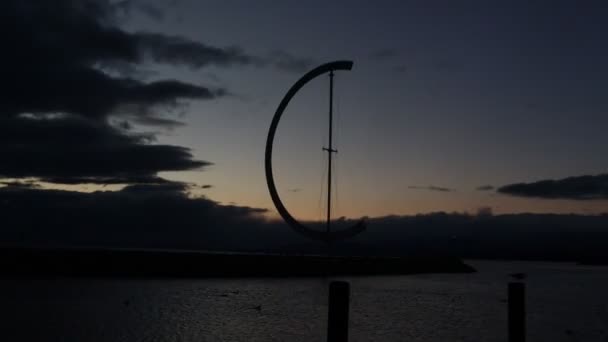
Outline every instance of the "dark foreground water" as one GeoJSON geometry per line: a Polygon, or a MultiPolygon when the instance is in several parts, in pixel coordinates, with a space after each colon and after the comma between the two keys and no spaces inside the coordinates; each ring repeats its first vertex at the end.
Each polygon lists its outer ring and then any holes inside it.
{"type": "MultiPolygon", "coordinates": [[[[0,279],[0,341],[304,341],[325,341],[328,279],[315,278],[293,279],[123,279],[54,278],[0,279]]],[[[507,320],[506,289],[510,273],[526,272],[529,341],[608,341],[608,268],[578,266],[573,264],[469,261],[480,272],[471,274],[458,274],[349,278],[352,292],[350,332],[351,341],[483,341],[507,341],[507,320]]]]}

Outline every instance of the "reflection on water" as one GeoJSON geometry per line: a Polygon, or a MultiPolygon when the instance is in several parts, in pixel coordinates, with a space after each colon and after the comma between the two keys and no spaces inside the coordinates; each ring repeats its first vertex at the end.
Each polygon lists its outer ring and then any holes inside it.
{"type": "MultiPolygon", "coordinates": [[[[0,310],[2,339],[13,341],[320,341],[325,341],[328,279],[313,278],[303,279],[109,279],[29,278],[25,279],[3,279],[0,310]]],[[[608,341],[608,292],[608,268],[549,263],[470,261],[479,273],[351,278],[351,341],[506,341],[506,285],[512,279],[509,274],[521,272],[526,274],[529,341],[608,341]]]]}

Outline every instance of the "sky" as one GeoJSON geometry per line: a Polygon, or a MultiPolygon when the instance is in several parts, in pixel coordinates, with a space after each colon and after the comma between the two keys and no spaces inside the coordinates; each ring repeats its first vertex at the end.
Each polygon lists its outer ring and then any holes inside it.
{"type": "MultiPolygon", "coordinates": [[[[168,215],[204,207],[204,223],[259,226],[263,220],[277,217],[266,183],[263,158],[269,125],[280,100],[295,81],[315,66],[335,60],[353,60],[353,70],[337,72],[335,80],[334,147],[338,149],[334,171],[332,216],[349,218],[403,216],[441,212],[512,214],[520,213],[598,215],[608,211],[608,136],[604,79],[608,78],[606,35],[608,8],[603,2],[543,1],[306,1],[82,0],[12,0],[2,3],[2,39],[11,45],[0,58],[4,80],[0,102],[0,184],[1,211],[24,210],[13,219],[21,225],[32,209],[67,208],[111,207],[134,204],[140,216],[142,203],[169,203],[168,215]]],[[[290,103],[279,125],[273,157],[275,180],[284,203],[297,219],[311,221],[324,219],[327,157],[328,78],[321,77],[308,84],[290,103]]],[[[173,219],[189,227],[194,216],[188,212],[173,219]]],[[[91,222],[93,218],[78,217],[79,222],[91,222]]],[[[133,214],[124,208],[123,218],[133,214]]]]}
{"type": "MultiPolygon", "coordinates": [[[[487,185],[497,188],[508,184],[604,173],[607,166],[606,103],[602,81],[608,76],[605,20],[606,8],[601,2],[576,3],[564,1],[517,2],[383,1],[371,3],[364,1],[333,2],[315,1],[256,2],[222,1],[206,3],[181,1],[168,8],[161,22],[144,14],[128,22],[129,30],[157,30],[220,46],[237,46],[262,56],[279,50],[303,60],[303,67],[292,72],[279,69],[255,68],[232,69],[209,68],[219,83],[234,92],[234,97],[215,101],[201,101],[188,106],[185,126],[161,137],[161,141],[189,146],[196,157],[215,163],[205,171],[169,175],[174,179],[215,185],[206,194],[217,201],[273,209],[266,187],[262,159],[268,126],[282,96],[305,71],[321,63],[339,59],[353,59],[355,68],[336,77],[338,150],[336,216],[356,217],[448,211],[475,211],[480,207],[491,206],[495,212],[565,212],[590,213],[606,211],[605,200],[536,199],[476,190],[487,185]]],[[[324,199],[320,201],[327,158],[321,149],[326,140],[328,82],[321,79],[309,84],[288,108],[279,129],[275,158],[278,187],[288,207],[299,217],[309,219],[323,218],[324,199]]],[[[194,82],[213,82],[205,72],[187,73],[182,76],[194,82]]]]}

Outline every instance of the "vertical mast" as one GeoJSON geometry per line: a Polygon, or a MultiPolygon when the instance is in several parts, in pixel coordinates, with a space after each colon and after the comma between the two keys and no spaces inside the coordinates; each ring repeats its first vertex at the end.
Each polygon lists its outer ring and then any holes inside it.
{"type": "MultiPolygon", "coordinates": [[[[308,237],[316,240],[327,241],[329,246],[332,241],[353,236],[365,230],[366,226],[364,220],[362,220],[351,227],[340,231],[331,231],[331,205],[328,205],[328,212],[327,229],[329,233],[316,229],[312,229],[297,221],[289,212],[281,200],[275,184],[272,168],[272,161],[273,143],[280,119],[289,103],[302,87],[312,80],[321,75],[329,73],[333,74],[337,70],[351,70],[353,65],[352,61],[344,60],[340,60],[320,65],[307,73],[296,82],[289,90],[285,96],[281,101],[273,117],[267,137],[265,153],[265,169],[266,179],[271,198],[278,212],[288,225],[296,231],[308,237]]],[[[333,134],[331,125],[329,129],[330,137],[330,143],[329,147],[323,146],[323,150],[330,153],[329,157],[333,159],[332,153],[338,153],[333,148],[333,134]]],[[[332,124],[333,114],[333,79],[331,79],[330,110],[330,125],[332,124]]],[[[331,177],[329,177],[328,199],[331,199],[331,177]]]]}
{"type": "Polygon", "coordinates": [[[332,145],[333,131],[333,90],[334,72],[332,69],[329,74],[330,80],[329,109],[329,146],[325,149],[328,153],[328,185],[327,208],[327,214],[326,231],[328,234],[331,230],[331,195],[332,173],[332,154],[338,151],[334,150],[332,145]]]}

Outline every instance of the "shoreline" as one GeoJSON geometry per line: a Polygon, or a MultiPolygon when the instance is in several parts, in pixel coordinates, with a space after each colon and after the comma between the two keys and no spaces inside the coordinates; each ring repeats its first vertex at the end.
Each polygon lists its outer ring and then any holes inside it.
{"type": "Polygon", "coordinates": [[[0,276],[26,276],[49,275],[86,276],[151,277],[155,276],[166,277],[294,277],[398,275],[433,273],[471,273],[477,270],[457,258],[445,257],[377,257],[300,255],[202,252],[181,252],[129,250],[41,249],[15,248],[0,249],[0,276]]]}

